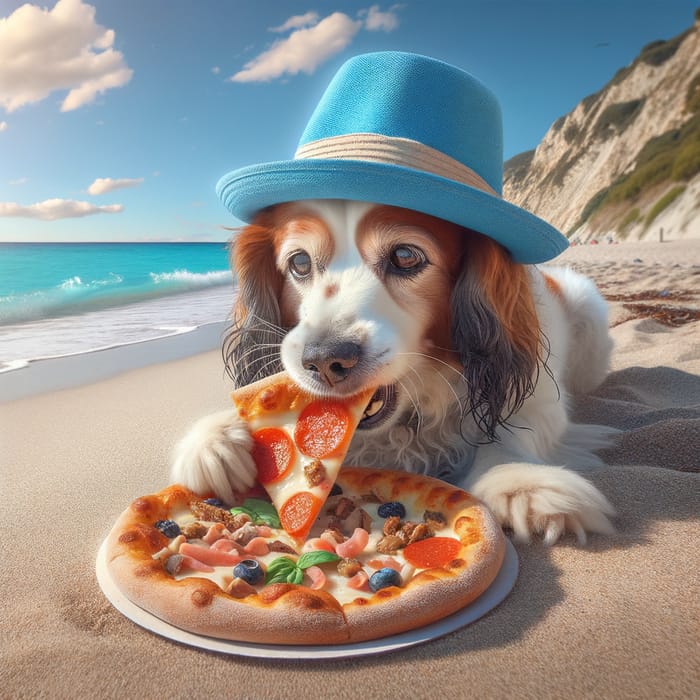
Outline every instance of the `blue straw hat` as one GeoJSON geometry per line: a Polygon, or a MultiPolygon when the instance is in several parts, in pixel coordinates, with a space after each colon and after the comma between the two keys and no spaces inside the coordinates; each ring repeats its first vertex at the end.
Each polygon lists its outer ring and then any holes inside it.
{"type": "Polygon", "coordinates": [[[567,239],[551,225],[522,209],[502,199],[502,119],[499,105],[494,95],[475,78],[454,66],[422,56],[394,51],[360,55],[346,62],[334,77],[308,122],[293,159],[250,166],[226,174],[217,185],[217,192],[229,211],[246,223],[262,208],[284,202],[314,199],[347,199],[391,205],[415,210],[473,229],[494,239],[508,249],[516,262],[537,263],[553,258],[568,246],[567,239]]]}

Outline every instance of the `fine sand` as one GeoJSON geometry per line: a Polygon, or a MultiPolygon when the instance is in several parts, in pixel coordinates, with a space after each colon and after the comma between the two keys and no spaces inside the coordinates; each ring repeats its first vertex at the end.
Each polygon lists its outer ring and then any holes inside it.
{"type": "Polygon", "coordinates": [[[117,516],[135,497],[166,486],[170,450],[192,420],[228,404],[229,388],[217,349],[188,357],[185,336],[142,344],[137,352],[120,349],[98,358],[99,353],[34,365],[0,377],[0,485],[3,498],[0,570],[0,697],[15,698],[471,698],[693,698],[700,687],[700,547],[697,522],[700,500],[700,241],[574,247],[558,259],[594,277],[612,303],[611,324],[616,347],[611,374],[599,389],[575,403],[577,419],[619,427],[619,440],[602,453],[608,465],[589,474],[618,510],[616,537],[594,536],[581,548],[570,535],[551,549],[539,543],[516,546],[521,568],[513,591],[500,606],[480,620],[441,639],[389,655],[333,661],[254,659],[206,652],[166,640],[139,627],[116,611],[103,595],[94,576],[97,549],[117,516]],[[34,395],[21,398],[15,384],[22,372],[34,395]],[[56,375],[65,388],[37,395],[42,388],[56,388],[56,375]]]}

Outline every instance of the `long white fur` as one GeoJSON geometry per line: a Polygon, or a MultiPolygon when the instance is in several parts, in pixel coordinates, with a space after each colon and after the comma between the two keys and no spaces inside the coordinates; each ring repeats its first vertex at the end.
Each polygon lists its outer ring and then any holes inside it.
{"type": "MultiPolygon", "coordinates": [[[[498,432],[499,441],[478,446],[479,432],[462,422],[460,407],[467,389],[458,371],[427,356],[421,334],[428,321],[399,307],[364,262],[355,245],[356,225],[372,205],[366,203],[326,201],[309,203],[326,223],[334,238],[334,255],[321,281],[302,292],[298,324],[286,335],[280,351],[284,366],[301,385],[308,381],[300,363],[303,345],[331,330],[352,328],[362,337],[366,353],[376,356],[374,384],[397,382],[400,388],[399,414],[412,414],[408,421],[356,432],[346,459],[347,464],[393,467],[443,477],[465,487],[488,504],[504,527],[511,527],[517,539],[528,541],[533,534],[542,534],[545,543],[554,544],[565,531],[573,532],[582,544],[588,532],[611,533],[614,510],[605,497],[582,476],[555,463],[577,467],[600,462],[591,452],[605,444],[606,428],[572,425],[567,416],[569,392],[591,391],[605,378],[612,346],[608,333],[606,305],[591,281],[565,268],[547,268],[561,289],[563,300],[549,292],[539,271],[533,267],[530,276],[536,308],[543,332],[550,342],[549,373],[541,370],[535,390],[508,422],[515,428],[498,432]],[[331,300],[322,290],[330,283],[337,283],[338,292],[331,300]]],[[[199,492],[213,490],[225,500],[254,483],[255,468],[250,456],[251,436],[233,408],[199,420],[176,447],[171,478],[199,492]]]]}
{"type": "Polygon", "coordinates": [[[235,493],[244,492],[254,485],[257,472],[251,453],[253,441],[247,426],[240,418],[235,409],[229,409],[200,418],[177,444],[174,451],[174,457],[171,467],[171,478],[173,482],[183,484],[200,493],[204,493],[212,490],[225,500],[233,502],[235,493]]]}

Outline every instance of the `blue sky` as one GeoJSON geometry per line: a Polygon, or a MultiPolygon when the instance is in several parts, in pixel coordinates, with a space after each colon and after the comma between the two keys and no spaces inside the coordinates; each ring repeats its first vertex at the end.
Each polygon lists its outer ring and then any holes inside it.
{"type": "Polygon", "coordinates": [[[555,120],[605,84],[619,68],[631,62],[645,43],[672,37],[692,25],[697,0],[406,0],[400,3],[329,0],[38,0],[30,3],[0,0],[0,241],[225,240],[230,234],[221,227],[238,225],[217,200],[213,187],[221,175],[240,166],[291,157],[311,111],[337,68],[353,54],[379,50],[406,50],[433,56],[472,72],[497,94],[504,114],[504,158],[535,147],[555,120]]]}

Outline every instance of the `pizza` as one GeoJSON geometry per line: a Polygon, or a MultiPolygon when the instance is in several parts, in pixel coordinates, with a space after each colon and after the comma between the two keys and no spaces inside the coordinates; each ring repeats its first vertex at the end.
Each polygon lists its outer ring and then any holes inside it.
{"type": "Polygon", "coordinates": [[[104,561],[113,583],[133,603],[171,624],[192,633],[236,641],[289,645],[321,645],[350,643],[390,636],[426,625],[462,609],[487,589],[500,569],[505,550],[504,535],[490,511],[469,493],[433,478],[396,471],[343,467],[304,540],[284,530],[278,512],[263,489],[254,490],[234,504],[203,498],[178,484],[135,500],[118,519],[104,543],[104,561]]]}
{"type": "Polygon", "coordinates": [[[375,390],[371,388],[350,397],[320,397],[304,391],[284,371],[234,391],[231,396],[239,415],[246,423],[251,432],[253,440],[252,455],[257,468],[257,480],[265,489],[278,512],[282,526],[287,533],[301,540],[306,538],[333,486],[356,428],[368,407],[375,390]]]}

